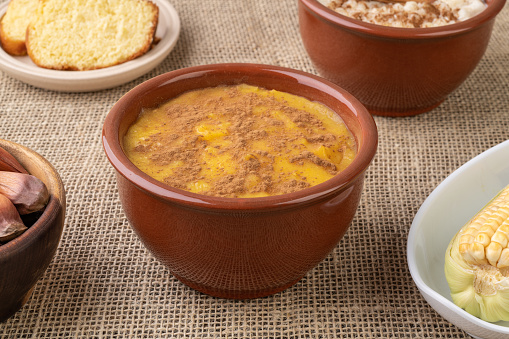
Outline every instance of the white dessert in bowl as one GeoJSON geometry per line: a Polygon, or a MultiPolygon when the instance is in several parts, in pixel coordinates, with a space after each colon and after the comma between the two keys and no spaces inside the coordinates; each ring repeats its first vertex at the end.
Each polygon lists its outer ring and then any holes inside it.
{"type": "Polygon", "coordinates": [[[411,28],[434,27],[446,25],[469,19],[480,13],[486,8],[486,4],[481,0],[432,0],[428,1],[386,2],[366,0],[318,0],[325,6],[343,15],[366,22],[385,26],[411,28]]]}

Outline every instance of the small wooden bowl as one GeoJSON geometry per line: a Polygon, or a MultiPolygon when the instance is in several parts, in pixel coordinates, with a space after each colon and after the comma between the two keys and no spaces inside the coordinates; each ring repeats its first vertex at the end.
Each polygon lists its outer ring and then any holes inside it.
{"type": "Polygon", "coordinates": [[[64,186],[58,174],[51,164],[36,152],[15,143],[0,139],[0,146],[13,155],[25,168],[28,172],[44,182],[50,193],[50,199],[44,211],[37,221],[21,235],[7,243],[0,246],[0,322],[4,321],[10,317],[24,305],[31,295],[34,287],[49,265],[57,249],[63,229],[66,204],[64,186]]]}

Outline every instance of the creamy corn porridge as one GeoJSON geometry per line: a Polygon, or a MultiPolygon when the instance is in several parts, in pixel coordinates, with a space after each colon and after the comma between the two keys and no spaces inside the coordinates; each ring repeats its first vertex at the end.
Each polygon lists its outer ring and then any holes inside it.
{"type": "Polygon", "coordinates": [[[240,197],[244,198],[270,196],[294,192],[323,182],[335,176],[349,165],[356,155],[357,145],[353,136],[339,116],[325,105],[287,93],[245,85],[215,87],[188,92],[154,109],[144,111],[128,131],[124,139],[124,149],[130,160],[141,170],[154,178],[171,186],[196,193],[224,197],[240,197]]]}

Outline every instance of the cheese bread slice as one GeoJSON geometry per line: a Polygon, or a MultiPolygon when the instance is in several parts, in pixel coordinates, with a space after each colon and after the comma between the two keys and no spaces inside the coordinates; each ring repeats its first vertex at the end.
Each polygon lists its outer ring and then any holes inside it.
{"type": "Polygon", "coordinates": [[[12,55],[18,56],[27,54],[25,43],[26,32],[28,24],[33,18],[39,2],[38,0],[11,0],[8,5],[5,15],[0,20],[0,43],[3,49],[8,53],[12,55]]]}
{"type": "Polygon", "coordinates": [[[147,0],[41,0],[34,17],[27,29],[26,43],[28,54],[34,63],[41,67],[60,70],[75,70],[80,71],[98,69],[112,66],[129,61],[146,53],[151,47],[157,26],[159,10],[155,4],[147,0]]]}

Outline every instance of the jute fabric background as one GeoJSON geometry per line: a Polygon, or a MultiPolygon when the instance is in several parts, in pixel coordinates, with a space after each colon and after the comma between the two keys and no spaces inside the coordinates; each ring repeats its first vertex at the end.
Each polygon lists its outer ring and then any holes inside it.
{"type": "Polygon", "coordinates": [[[298,31],[297,0],[245,0],[171,0],[182,20],[182,31],[175,49],[159,66],[145,76],[113,89],[90,93],[63,93],[44,90],[27,85],[0,72],[0,137],[32,148],[49,160],[58,170],[65,184],[68,205],[64,232],[56,255],[27,304],[10,319],[0,325],[0,337],[12,338],[288,338],[462,338],[468,335],[439,316],[422,298],[412,280],[407,266],[406,247],[409,228],[419,207],[436,186],[457,168],[481,152],[509,138],[509,7],[504,9],[497,19],[492,38],[485,56],[468,80],[439,107],[428,113],[408,118],[375,118],[380,134],[379,150],[366,176],[365,187],[359,209],[345,237],[327,258],[293,287],[276,295],[255,300],[237,301],[218,299],[201,294],[183,285],[144,248],[129,226],[118,199],[113,169],[103,153],[100,136],[104,119],[112,105],[127,91],[147,79],[172,70],[195,65],[226,62],[246,62],[272,64],[317,73],[304,50],[298,31]]]}

